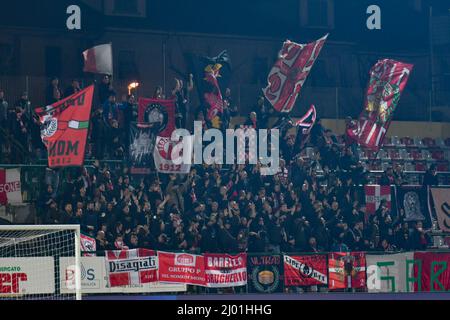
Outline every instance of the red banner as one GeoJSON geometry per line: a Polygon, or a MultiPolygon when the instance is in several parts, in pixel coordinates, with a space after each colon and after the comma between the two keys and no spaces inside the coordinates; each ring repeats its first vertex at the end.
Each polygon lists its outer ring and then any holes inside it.
{"type": "Polygon", "coordinates": [[[307,44],[299,44],[289,41],[285,42],[279,54],[279,58],[272,69],[268,77],[268,86],[264,91],[265,96],[277,111],[286,113],[291,112],[295,104],[297,98],[308,76],[326,41],[329,34],[314,42],[307,44]]]}
{"type": "Polygon", "coordinates": [[[388,130],[394,113],[396,109],[403,91],[406,86],[409,76],[413,68],[413,65],[387,59],[379,61],[370,71],[370,80],[367,91],[365,107],[356,126],[352,130],[348,130],[347,134],[361,145],[374,150],[378,150],[381,146],[388,130]]]}
{"type": "Polygon", "coordinates": [[[106,269],[110,286],[114,287],[132,285],[136,285],[153,282],[157,282],[157,273],[158,265],[157,258],[154,251],[143,249],[137,249],[133,250],[106,251],[106,269]]]}
{"type": "Polygon", "coordinates": [[[38,108],[34,111],[39,115],[41,124],[41,137],[48,150],[48,162],[50,168],[74,166],[82,166],[84,162],[85,149],[89,126],[94,89],[94,85],[87,88],[75,94],[44,108],[38,108]]]}
{"type": "Polygon", "coordinates": [[[374,214],[379,207],[382,200],[386,200],[388,209],[391,209],[392,203],[391,191],[391,187],[389,186],[372,185],[368,185],[364,187],[365,192],[366,210],[367,215],[374,214]]]}
{"type": "Polygon", "coordinates": [[[232,256],[224,254],[204,254],[205,263],[206,287],[219,288],[241,286],[245,286],[247,283],[247,254],[241,254],[236,256],[232,256]]]}
{"type": "Polygon", "coordinates": [[[204,258],[205,257],[201,256],[183,253],[172,253],[158,252],[159,266],[159,281],[163,282],[188,284],[202,286],[206,285],[204,258]]]}
{"type": "Polygon", "coordinates": [[[325,255],[290,256],[284,255],[284,266],[285,286],[303,286],[324,285],[328,285],[327,266],[327,256],[325,255]]]}
{"type": "Polygon", "coordinates": [[[366,288],[366,266],[365,253],[360,252],[346,253],[330,253],[328,262],[329,272],[329,290],[352,288],[366,288]]]}
{"type": "Polygon", "coordinates": [[[414,255],[414,278],[417,280],[414,284],[414,292],[432,292],[434,291],[445,292],[450,292],[450,253],[415,252],[414,255]]]}

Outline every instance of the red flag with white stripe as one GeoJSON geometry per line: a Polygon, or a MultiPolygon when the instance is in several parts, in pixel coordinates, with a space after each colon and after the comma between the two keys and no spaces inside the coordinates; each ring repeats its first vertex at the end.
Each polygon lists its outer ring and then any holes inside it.
{"type": "Polygon", "coordinates": [[[106,267],[108,279],[110,287],[114,287],[134,285],[138,285],[146,283],[157,282],[158,259],[155,252],[153,250],[141,249],[136,249],[132,250],[106,251],[106,267]]]}
{"type": "Polygon", "coordinates": [[[84,62],[84,72],[89,72],[99,74],[104,74],[113,75],[113,63],[112,44],[104,44],[102,45],[96,46],[87,50],[83,52],[84,62]]]}

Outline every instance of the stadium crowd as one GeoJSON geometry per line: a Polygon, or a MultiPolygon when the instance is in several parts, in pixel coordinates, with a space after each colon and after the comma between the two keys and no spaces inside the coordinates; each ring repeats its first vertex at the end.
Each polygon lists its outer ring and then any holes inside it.
{"type": "MultiPolygon", "coordinates": [[[[305,159],[298,147],[299,141],[282,126],[280,171],[274,176],[261,176],[259,165],[233,165],[193,166],[187,176],[153,174],[141,178],[132,176],[126,163],[108,164],[101,160],[123,160],[127,156],[129,124],[137,119],[136,98],[132,95],[124,96],[118,101],[110,78],[105,76],[97,89],[99,100],[93,110],[87,157],[95,159],[91,168],[72,168],[56,173],[59,178],[57,183],[51,183],[42,191],[36,204],[41,224],[80,224],[83,232],[96,239],[98,250],[136,248],[148,248],[167,251],[211,252],[216,253],[259,252],[272,252],[383,251],[419,250],[427,248],[431,241],[428,231],[424,229],[421,222],[409,223],[403,221],[403,212],[398,216],[383,202],[375,214],[367,217],[359,186],[367,184],[367,173],[356,155],[354,142],[334,135],[332,131],[324,128],[319,119],[312,129],[306,146],[314,148],[314,159],[305,159]],[[318,165],[323,169],[319,174],[317,170],[318,165]]],[[[0,88],[0,119],[2,130],[16,141],[36,159],[45,158],[45,148],[41,141],[39,123],[26,92],[15,104],[8,104],[5,93],[0,88]]],[[[186,125],[187,96],[192,89],[192,82],[185,85],[179,79],[170,96],[176,98],[178,107],[178,125],[186,125]]],[[[265,129],[273,112],[263,98],[259,98],[246,124],[265,129]]],[[[46,103],[50,104],[80,90],[80,82],[75,79],[64,92],[55,77],[48,86],[46,103]]],[[[3,141],[2,163],[23,163],[27,162],[19,148],[3,141]]],[[[231,98],[232,92],[227,90],[225,97],[225,108],[222,125],[228,127],[237,110],[231,98]]],[[[403,184],[403,176],[400,168],[386,170],[380,182],[384,185],[403,184]]],[[[437,184],[434,168],[427,173],[426,184],[437,184]]],[[[158,98],[165,97],[162,88],[158,87],[152,97],[158,98]]],[[[196,119],[205,119],[203,112],[199,111],[196,119]]]]}

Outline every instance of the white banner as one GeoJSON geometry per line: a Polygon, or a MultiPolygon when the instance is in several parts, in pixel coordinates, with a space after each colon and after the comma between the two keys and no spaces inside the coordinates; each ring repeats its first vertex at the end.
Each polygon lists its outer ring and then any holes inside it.
{"type": "Polygon", "coordinates": [[[191,167],[191,162],[188,163],[184,162],[184,155],[191,160],[193,151],[193,136],[183,138],[187,140],[179,143],[174,143],[169,139],[171,138],[157,137],[154,151],[154,156],[155,166],[158,172],[166,174],[189,174],[191,167]],[[171,157],[176,155],[172,153],[175,147],[181,152],[175,156],[176,158],[171,157]]]}
{"type": "MultiPolygon", "coordinates": [[[[81,286],[83,294],[128,293],[155,293],[178,292],[184,292],[187,290],[186,285],[174,284],[153,283],[139,284],[127,286],[110,288],[108,285],[107,275],[104,257],[81,257],[81,286]]],[[[72,266],[73,258],[60,258],[61,288],[61,293],[69,293],[74,292],[70,289],[75,287],[75,280],[72,266]]]]}
{"type": "Polygon", "coordinates": [[[55,294],[55,280],[54,261],[53,257],[35,257],[33,258],[0,258],[0,296],[14,296],[38,294],[55,294]]]}
{"type": "Polygon", "coordinates": [[[366,255],[367,271],[367,285],[369,293],[392,292],[414,292],[413,283],[409,283],[409,291],[407,285],[407,279],[413,277],[413,253],[399,253],[401,254],[383,255],[366,255]],[[411,263],[407,264],[409,260],[411,263]]]}

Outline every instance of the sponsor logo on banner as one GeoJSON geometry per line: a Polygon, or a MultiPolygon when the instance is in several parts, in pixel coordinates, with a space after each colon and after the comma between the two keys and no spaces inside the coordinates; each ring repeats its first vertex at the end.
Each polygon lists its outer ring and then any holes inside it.
{"type": "Polygon", "coordinates": [[[241,254],[236,256],[232,256],[223,254],[205,254],[204,259],[205,259],[206,287],[217,288],[228,287],[243,286],[247,284],[247,254],[241,254]]]}
{"type": "Polygon", "coordinates": [[[15,258],[0,258],[0,297],[5,296],[14,296],[38,294],[51,294],[55,293],[55,283],[54,260],[52,257],[15,258]]]}
{"type": "Polygon", "coordinates": [[[109,282],[111,287],[153,282],[157,281],[157,276],[158,262],[154,251],[143,249],[136,249],[134,250],[110,251],[106,251],[107,273],[109,277],[109,282]]]}
{"type": "Polygon", "coordinates": [[[206,282],[204,259],[204,257],[202,256],[187,254],[182,254],[158,252],[159,266],[158,274],[159,276],[159,281],[173,283],[183,283],[201,286],[205,286],[206,282]]]}
{"type": "MultiPolygon", "coordinates": [[[[124,285],[126,286],[112,287],[108,286],[108,278],[105,261],[105,257],[81,257],[81,263],[80,267],[81,275],[81,288],[83,293],[90,294],[126,293],[158,293],[181,292],[186,292],[186,285],[178,284],[165,284],[158,282],[124,285]]],[[[61,294],[73,293],[72,288],[75,288],[75,276],[72,266],[74,262],[74,258],[68,258],[64,257],[60,259],[61,294]]]]}
{"type": "Polygon", "coordinates": [[[439,227],[441,231],[445,232],[450,233],[450,188],[431,188],[431,193],[433,198],[434,206],[436,214],[439,227]]]}
{"type": "Polygon", "coordinates": [[[283,292],[283,263],[280,255],[268,255],[264,256],[248,256],[247,269],[249,280],[249,293],[279,293],[283,292]]]}
{"type": "Polygon", "coordinates": [[[303,286],[324,285],[328,285],[327,266],[327,255],[294,256],[290,256],[284,255],[284,278],[286,286],[303,286]]]}

